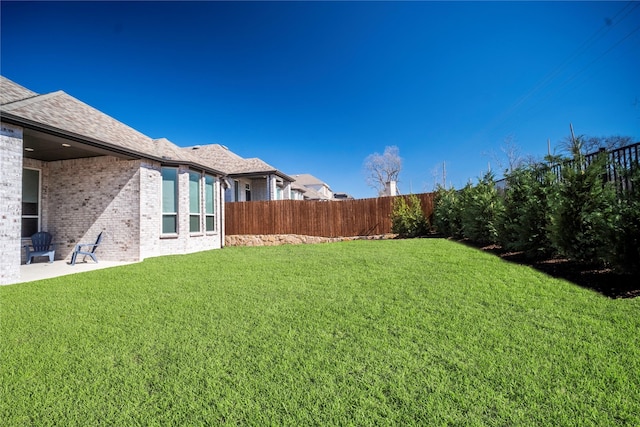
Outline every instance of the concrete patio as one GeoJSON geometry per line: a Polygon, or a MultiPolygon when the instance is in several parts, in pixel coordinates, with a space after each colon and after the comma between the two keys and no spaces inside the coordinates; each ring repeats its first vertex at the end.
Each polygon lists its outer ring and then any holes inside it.
{"type": "Polygon", "coordinates": [[[22,283],[80,273],[101,269],[131,264],[133,262],[106,261],[102,261],[95,263],[91,261],[83,262],[77,262],[75,266],[68,264],[66,260],[59,260],[52,263],[44,262],[34,262],[29,265],[20,265],[21,279],[16,283],[22,283]]]}

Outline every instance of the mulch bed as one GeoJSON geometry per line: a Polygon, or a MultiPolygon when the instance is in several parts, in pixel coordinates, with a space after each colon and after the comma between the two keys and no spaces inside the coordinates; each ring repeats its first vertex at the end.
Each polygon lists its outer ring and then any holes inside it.
{"type": "Polygon", "coordinates": [[[510,252],[497,245],[480,247],[467,241],[460,242],[494,254],[507,261],[530,266],[553,277],[567,280],[582,287],[594,290],[610,298],[631,298],[640,297],[640,273],[621,273],[609,268],[604,268],[600,266],[588,265],[562,258],[532,259],[527,258],[522,252],[510,252]]]}

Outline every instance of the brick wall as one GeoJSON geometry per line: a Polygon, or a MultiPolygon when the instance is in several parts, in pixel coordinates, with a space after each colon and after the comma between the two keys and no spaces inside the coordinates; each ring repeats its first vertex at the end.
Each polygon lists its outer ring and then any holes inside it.
{"type": "MultiPolygon", "coordinates": [[[[222,244],[222,233],[221,208],[220,199],[225,197],[221,194],[219,179],[215,183],[216,193],[216,232],[189,233],[189,169],[185,167],[178,168],[178,233],[174,236],[162,236],[161,231],[162,201],[161,188],[161,167],[159,163],[143,163],[140,176],[141,200],[141,259],[149,257],[176,254],[182,254],[220,248],[222,244]]],[[[201,212],[204,212],[204,206],[201,206],[201,212]]]]}
{"type": "Polygon", "coordinates": [[[223,207],[220,182],[216,180],[216,232],[189,234],[189,184],[187,168],[179,168],[179,221],[180,233],[174,238],[161,237],[161,168],[159,163],[136,160],[125,160],[109,156],[48,162],[22,158],[22,138],[3,136],[0,151],[0,196],[2,196],[0,234],[0,284],[11,283],[19,279],[19,265],[25,262],[22,245],[29,243],[29,239],[21,239],[21,204],[22,168],[27,167],[41,170],[41,230],[51,232],[56,244],[56,260],[69,260],[76,243],[92,243],[100,232],[104,231],[104,239],[98,251],[98,260],[136,261],[153,256],[187,253],[222,247],[223,207]]]}
{"type": "Polygon", "coordinates": [[[139,176],[140,160],[124,160],[109,156],[89,158],[58,161],[48,163],[47,190],[46,204],[48,212],[46,216],[46,229],[53,234],[58,246],[56,252],[56,259],[70,259],[76,243],[93,243],[100,232],[104,231],[103,241],[98,251],[98,259],[121,261],[135,261],[140,259],[139,249],[140,233],[140,181],[139,176]]]}
{"type": "Polygon", "coordinates": [[[20,254],[22,178],[23,133],[21,127],[0,123],[0,285],[14,283],[20,278],[20,254]]]}
{"type": "Polygon", "coordinates": [[[140,255],[141,259],[162,254],[160,237],[161,227],[161,168],[159,163],[153,162],[142,162],[140,172],[140,219],[141,223],[140,234],[140,255]]]}

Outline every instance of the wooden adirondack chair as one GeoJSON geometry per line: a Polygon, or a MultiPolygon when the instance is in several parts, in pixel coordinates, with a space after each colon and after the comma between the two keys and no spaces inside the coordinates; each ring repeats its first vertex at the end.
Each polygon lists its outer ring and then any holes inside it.
{"type": "Polygon", "coordinates": [[[52,239],[52,235],[47,232],[37,232],[31,236],[32,245],[24,245],[26,252],[26,264],[30,264],[34,257],[40,257],[49,256],[49,263],[54,262],[55,252],[55,244],[51,243],[52,239]]]}
{"type": "Polygon", "coordinates": [[[78,254],[83,256],[83,263],[87,255],[88,256],[91,257],[94,262],[98,263],[95,252],[102,240],[103,232],[101,232],[98,236],[95,243],[83,243],[77,244],[74,250],[70,264],[75,265],[78,254]]]}

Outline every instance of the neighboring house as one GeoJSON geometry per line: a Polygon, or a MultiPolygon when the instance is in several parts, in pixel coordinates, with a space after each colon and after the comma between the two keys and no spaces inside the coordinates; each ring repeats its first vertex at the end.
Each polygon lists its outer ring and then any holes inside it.
{"type": "Polygon", "coordinates": [[[152,256],[187,253],[222,247],[224,240],[224,172],[165,139],[154,140],[61,91],[40,95],[0,76],[0,272],[0,285],[18,282],[24,255],[23,246],[36,231],[49,231],[57,244],[56,259],[69,259],[76,243],[93,241],[102,230],[106,234],[98,252],[99,260],[139,261],[152,256]]]}
{"type": "Polygon", "coordinates": [[[245,159],[231,151],[226,147],[218,144],[210,144],[184,148],[188,152],[228,175],[229,183],[225,196],[225,202],[252,201],[263,201],[292,199],[292,183],[294,179],[258,158],[245,159]]]}
{"type": "Polygon", "coordinates": [[[309,174],[297,174],[292,176],[295,179],[294,188],[299,191],[303,191],[304,200],[333,200],[333,193],[328,184],[309,174]]]}
{"type": "Polygon", "coordinates": [[[307,189],[303,186],[299,184],[298,184],[294,181],[291,186],[291,200],[304,200],[304,195],[307,191],[307,189]]]}

